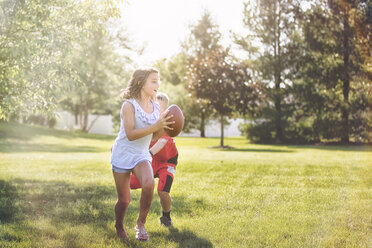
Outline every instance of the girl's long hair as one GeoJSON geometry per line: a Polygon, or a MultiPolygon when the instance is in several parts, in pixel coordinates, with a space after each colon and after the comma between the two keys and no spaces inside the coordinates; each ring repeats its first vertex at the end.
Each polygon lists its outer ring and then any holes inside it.
{"type": "Polygon", "coordinates": [[[133,98],[139,98],[141,93],[141,90],[145,83],[148,77],[151,73],[159,73],[158,69],[153,67],[150,67],[146,68],[140,68],[135,70],[130,79],[126,88],[120,94],[121,98],[125,100],[133,98]]]}

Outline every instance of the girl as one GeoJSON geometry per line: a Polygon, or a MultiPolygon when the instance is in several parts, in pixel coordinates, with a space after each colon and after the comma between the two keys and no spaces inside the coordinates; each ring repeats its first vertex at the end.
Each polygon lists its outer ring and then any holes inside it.
{"type": "MultiPolygon", "coordinates": [[[[160,224],[169,227],[173,225],[170,215],[171,207],[171,199],[170,192],[173,181],[176,168],[178,161],[178,151],[173,138],[165,134],[158,140],[151,140],[151,147],[149,151],[153,156],[152,162],[152,166],[154,178],[158,176],[159,180],[157,190],[159,196],[162,209],[163,216],[160,217],[160,224]]],[[[169,103],[169,97],[164,93],[157,92],[156,100],[160,107],[160,113],[164,112],[167,108],[169,103]]],[[[131,189],[135,189],[142,188],[140,184],[133,174],[131,175],[130,184],[131,189]]]]}
{"type": "Polygon", "coordinates": [[[154,187],[154,179],[151,165],[152,159],[148,150],[153,134],[156,139],[160,138],[164,133],[164,128],[171,129],[167,126],[175,122],[168,121],[172,116],[165,117],[169,112],[159,113],[159,105],[154,101],[159,85],[159,73],[157,69],[153,68],[147,68],[145,69],[137,69],[133,74],[126,89],[120,94],[124,100],[120,114],[121,120],[120,130],[112,148],[111,163],[118,196],[117,202],[115,205],[115,217],[116,221],[115,225],[117,234],[122,240],[128,237],[124,229],[123,222],[125,213],[128,207],[130,200],[130,173],[132,172],[140,182],[142,188],[140,200],[140,210],[135,229],[136,233],[136,239],[146,242],[149,238],[144,226],[148,212],[152,202],[154,187]]]}

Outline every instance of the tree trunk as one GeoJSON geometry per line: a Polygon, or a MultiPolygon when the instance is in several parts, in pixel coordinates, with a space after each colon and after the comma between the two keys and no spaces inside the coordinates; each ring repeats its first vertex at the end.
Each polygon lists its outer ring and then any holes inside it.
{"type": "Polygon", "coordinates": [[[79,114],[79,120],[80,128],[83,129],[83,111],[81,107],[79,114]]]}
{"type": "Polygon", "coordinates": [[[224,117],[225,116],[221,115],[221,130],[220,145],[222,147],[224,147],[224,117]]]}
{"type": "Polygon", "coordinates": [[[275,137],[277,142],[283,142],[283,136],[282,119],[282,115],[281,100],[282,96],[280,87],[281,81],[280,63],[280,60],[278,60],[279,63],[276,64],[275,73],[274,78],[275,76],[275,88],[274,97],[275,113],[276,113],[275,117],[276,137],[275,137]]]}
{"type": "Polygon", "coordinates": [[[74,109],[75,123],[76,127],[78,124],[78,119],[80,112],[80,108],[78,104],[76,104],[74,109]]]}
{"type": "Polygon", "coordinates": [[[343,77],[342,81],[343,81],[342,89],[343,89],[343,98],[344,103],[341,108],[342,118],[342,127],[341,142],[344,143],[349,143],[349,93],[350,89],[349,62],[350,50],[349,43],[350,29],[348,21],[347,15],[345,12],[344,16],[344,20],[343,41],[343,58],[344,64],[343,77]]]}
{"type": "MultiPolygon", "coordinates": [[[[281,96],[279,90],[281,89],[277,89],[276,88],[275,97],[275,106],[276,114],[275,118],[276,134],[276,138],[277,142],[283,142],[283,137],[282,122],[281,103],[281,96]]],[[[279,84],[278,85],[277,83],[278,87],[279,88],[279,84]]]]}
{"type": "Polygon", "coordinates": [[[88,122],[89,110],[87,106],[87,105],[84,106],[83,115],[84,113],[83,122],[82,131],[84,132],[88,132],[88,122]]]}
{"type": "Polygon", "coordinates": [[[205,135],[205,115],[203,111],[201,111],[201,117],[200,132],[200,137],[203,137],[204,139],[205,135]]]}
{"type": "Polygon", "coordinates": [[[97,121],[100,116],[101,115],[97,115],[94,119],[93,121],[92,119],[92,121],[87,129],[87,132],[89,132],[93,126],[96,121],[97,121]]]}
{"type": "MultiPolygon", "coordinates": [[[[274,72],[275,89],[274,98],[274,102],[276,113],[275,119],[276,133],[276,141],[282,143],[283,141],[282,115],[281,102],[282,95],[281,92],[280,88],[281,80],[281,47],[280,34],[281,36],[280,22],[281,14],[280,7],[276,5],[275,7],[279,9],[279,13],[277,14],[276,25],[276,32],[274,48],[275,65],[274,72]]],[[[279,5],[280,5],[280,2],[274,2],[279,5]]]]}

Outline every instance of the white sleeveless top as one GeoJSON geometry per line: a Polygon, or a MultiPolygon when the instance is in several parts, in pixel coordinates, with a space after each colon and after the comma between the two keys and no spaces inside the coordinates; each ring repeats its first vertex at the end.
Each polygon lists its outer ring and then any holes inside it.
{"type": "MultiPolygon", "coordinates": [[[[143,137],[132,141],[129,141],[125,132],[122,112],[121,110],[120,115],[121,123],[119,132],[112,149],[111,160],[111,164],[117,168],[126,169],[132,169],[139,163],[147,159],[151,165],[152,159],[148,151],[150,143],[152,138],[152,134],[143,137]]],[[[133,106],[135,111],[134,115],[135,121],[135,129],[144,128],[151,125],[155,124],[159,118],[159,104],[153,101],[153,112],[150,114],[145,112],[138,103],[135,99],[130,99],[126,101],[126,102],[130,102],[133,106]]],[[[122,108],[123,108],[125,102],[124,101],[122,108]]]]}

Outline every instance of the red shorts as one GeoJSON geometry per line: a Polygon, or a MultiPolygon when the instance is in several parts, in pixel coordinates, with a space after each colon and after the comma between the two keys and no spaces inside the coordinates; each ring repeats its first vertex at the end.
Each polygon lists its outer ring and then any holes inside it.
{"type": "MultiPolygon", "coordinates": [[[[176,168],[174,164],[168,163],[158,163],[155,161],[153,161],[152,165],[154,176],[154,178],[159,178],[159,180],[157,190],[160,191],[164,191],[169,193],[173,182],[175,170],[176,168]]],[[[130,188],[132,189],[136,189],[141,188],[140,182],[137,179],[133,174],[131,174],[130,183],[130,188]]]]}

